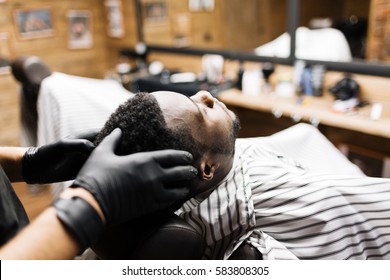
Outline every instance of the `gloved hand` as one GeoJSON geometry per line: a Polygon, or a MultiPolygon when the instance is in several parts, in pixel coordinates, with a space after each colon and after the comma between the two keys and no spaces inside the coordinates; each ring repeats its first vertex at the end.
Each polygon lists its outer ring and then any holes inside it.
{"type": "Polygon", "coordinates": [[[37,183],[41,184],[65,181],[74,179],[90,154],[96,146],[92,142],[99,130],[89,130],[80,134],[66,138],[57,142],[39,147],[30,147],[24,155],[22,161],[22,173],[24,181],[31,184],[37,183]]]}
{"type": "Polygon", "coordinates": [[[123,156],[116,155],[114,151],[120,141],[122,131],[118,128],[106,137],[92,153],[80,171],[75,181],[71,187],[82,187],[90,192],[98,202],[104,214],[107,224],[118,224],[149,213],[165,209],[177,201],[186,197],[189,193],[188,181],[196,177],[198,171],[190,165],[193,156],[188,152],[172,150],[167,150],[139,153],[123,156]],[[179,187],[168,187],[172,183],[179,187]]]}

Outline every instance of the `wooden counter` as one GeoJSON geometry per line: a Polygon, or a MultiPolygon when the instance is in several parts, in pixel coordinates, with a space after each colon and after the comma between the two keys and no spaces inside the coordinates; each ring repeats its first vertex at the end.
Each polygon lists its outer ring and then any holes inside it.
{"type": "Polygon", "coordinates": [[[230,105],[274,114],[276,116],[292,117],[303,121],[323,124],[329,126],[356,131],[372,135],[390,138],[390,118],[383,117],[378,120],[370,120],[370,114],[372,106],[368,105],[353,112],[345,114],[339,113],[332,111],[332,105],[334,101],[333,96],[317,97],[305,97],[303,100],[296,97],[290,98],[278,97],[273,94],[256,96],[257,97],[244,95],[238,89],[230,89],[221,93],[218,98],[228,106],[230,105]]]}

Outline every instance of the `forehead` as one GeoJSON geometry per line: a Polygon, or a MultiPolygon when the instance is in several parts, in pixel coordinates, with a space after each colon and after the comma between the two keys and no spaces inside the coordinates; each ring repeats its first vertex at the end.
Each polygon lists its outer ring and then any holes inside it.
{"type": "Polygon", "coordinates": [[[196,116],[198,112],[198,109],[191,100],[191,99],[184,95],[176,92],[166,91],[159,91],[151,93],[156,99],[162,111],[165,118],[168,123],[175,120],[187,121],[192,121],[196,116]]]}
{"type": "Polygon", "coordinates": [[[176,92],[168,91],[158,91],[150,93],[157,99],[157,100],[161,108],[162,107],[172,107],[173,104],[178,103],[187,103],[191,100],[188,100],[189,98],[182,94],[176,92]]]}

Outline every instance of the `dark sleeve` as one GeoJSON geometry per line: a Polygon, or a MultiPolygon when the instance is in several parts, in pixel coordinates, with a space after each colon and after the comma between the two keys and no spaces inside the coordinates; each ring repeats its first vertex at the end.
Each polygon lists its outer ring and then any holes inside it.
{"type": "Polygon", "coordinates": [[[7,242],[10,239],[21,229],[29,223],[28,217],[23,206],[20,201],[15,192],[9,180],[1,166],[0,167],[0,246],[7,242]]]}

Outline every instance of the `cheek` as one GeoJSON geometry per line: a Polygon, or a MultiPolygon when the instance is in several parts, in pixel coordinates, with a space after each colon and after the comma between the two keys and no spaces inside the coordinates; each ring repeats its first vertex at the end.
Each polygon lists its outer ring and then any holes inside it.
{"type": "Polygon", "coordinates": [[[220,136],[220,137],[225,138],[230,136],[232,128],[231,122],[223,121],[224,122],[220,122],[217,127],[218,127],[218,132],[220,136]]]}

